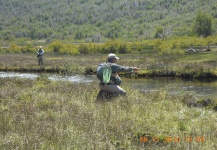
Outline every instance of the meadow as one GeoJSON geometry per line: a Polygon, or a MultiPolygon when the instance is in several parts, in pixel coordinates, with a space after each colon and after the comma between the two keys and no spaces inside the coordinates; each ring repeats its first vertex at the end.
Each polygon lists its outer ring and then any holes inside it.
{"type": "Polygon", "coordinates": [[[139,91],[131,89],[129,86],[123,83],[123,86],[129,94],[125,97],[118,97],[109,102],[101,101],[95,101],[98,90],[98,84],[94,83],[72,83],[61,81],[51,81],[45,75],[41,75],[35,80],[12,78],[1,78],[0,81],[0,138],[0,149],[4,150],[13,149],[80,149],[112,149],[116,150],[153,149],[171,150],[192,149],[216,149],[217,127],[216,121],[217,115],[212,109],[205,108],[189,107],[184,101],[192,99],[193,95],[178,88],[173,86],[159,90],[161,91],[146,93],[144,94],[139,91]],[[172,89],[177,89],[176,95],[167,94],[172,89]]]}
{"type": "MultiPolygon", "coordinates": [[[[195,99],[194,94],[185,91],[181,88],[174,85],[163,88],[158,91],[142,93],[138,90],[132,89],[124,82],[122,86],[129,94],[125,97],[118,97],[110,101],[95,101],[98,90],[98,83],[73,83],[61,81],[50,81],[45,73],[56,73],[64,75],[83,74],[93,74],[99,64],[107,61],[107,54],[100,54],[96,53],[88,54],[70,55],[57,52],[47,51],[45,46],[44,65],[38,67],[38,62],[36,57],[36,53],[28,52],[0,52],[0,71],[38,72],[43,73],[35,80],[12,78],[0,78],[0,149],[80,149],[115,149],[113,150],[122,149],[126,150],[133,149],[181,149],[217,149],[216,138],[217,138],[216,109],[217,100],[215,99],[209,104],[202,108],[204,101],[195,99]],[[170,92],[176,90],[176,94],[169,94],[170,92]]],[[[117,64],[133,67],[135,66],[142,69],[134,77],[167,77],[171,76],[189,78],[217,78],[217,73],[216,67],[217,61],[217,49],[213,48],[208,52],[190,52],[185,49],[180,49],[176,54],[168,53],[162,53],[158,50],[140,48],[125,54],[117,54],[120,59],[117,64]]],[[[131,74],[121,74],[123,75],[131,77],[131,74]]]]}

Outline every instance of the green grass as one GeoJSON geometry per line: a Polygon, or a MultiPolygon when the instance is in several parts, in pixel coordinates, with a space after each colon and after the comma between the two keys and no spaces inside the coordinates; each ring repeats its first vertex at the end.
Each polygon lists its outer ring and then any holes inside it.
{"type": "Polygon", "coordinates": [[[216,131],[217,127],[216,121],[217,115],[212,109],[189,107],[183,102],[186,99],[190,98],[189,93],[185,92],[181,89],[177,89],[178,94],[174,95],[168,94],[168,90],[178,87],[166,88],[156,92],[152,92],[144,94],[136,90],[132,90],[129,86],[123,83],[123,87],[129,94],[125,97],[119,97],[110,102],[94,102],[98,91],[98,85],[95,83],[86,84],[80,83],[72,83],[60,81],[50,81],[44,76],[40,76],[37,80],[17,79],[4,78],[0,79],[0,145],[0,149],[81,149],[116,149],[120,148],[127,149],[172,149],[217,149],[216,139],[217,137],[216,131]],[[141,143],[139,137],[143,135],[149,135],[152,141],[154,137],[158,137],[162,140],[158,142],[141,143]],[[176,137],[180,137],[180,142],[162,142],[170,136],[174,139],[176,137]],[[204,142],[197,142],[195,138],[199,136],[204,136],[204,142]],[[193,136],[193,142],[186,142],[185,139],[189,136],[193,136]]]}
{"type": "MultiPolygon", "coordinates": [[[[173,76],[181,77],[204,78],[217,77],[217,68],[216,70],[217,58],[216,51],[206,52],[200,52],[196,53],[192,52],[188,52],[183,55],[170,55],[166,54],[162,55],[149,50],[144,50],[139,53],[123,54],[119,54],[120,59],[118,62],[118,64],[131,67],[136,66],[143,69],[137,73],[143,76],[170,76],[170,72],[173,76]]],[[[89,69],[95,71],[98,65],[103,62],[107,61],[107,54],[92,54],[72,56],[68,55],[61,55],[57,53],[46,53],[44,56],[44,66],[38,66],[36,55],[31,53],[21,54],[17,54],[1,53],[0,58],[1,59],[0,66],[0,70],[7,71],[15,71],[38,72],[54,72],[68,74],[80,74],[84,72],[89,69]]]]}

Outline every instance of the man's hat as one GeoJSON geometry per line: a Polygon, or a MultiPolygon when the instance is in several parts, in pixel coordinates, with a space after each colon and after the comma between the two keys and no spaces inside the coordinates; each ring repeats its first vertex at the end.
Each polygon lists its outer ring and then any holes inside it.
{"type": "Polygon", "coordinates": [[[115,55],[116,54],[110,53],[108,56],[108,58],[113,58],[118,59],[120,58],[115,55]]]}
{"type": "Polygon", "coordinates": [[[42,48],[42,46],[39,46],[39,48],[42,48]]]}

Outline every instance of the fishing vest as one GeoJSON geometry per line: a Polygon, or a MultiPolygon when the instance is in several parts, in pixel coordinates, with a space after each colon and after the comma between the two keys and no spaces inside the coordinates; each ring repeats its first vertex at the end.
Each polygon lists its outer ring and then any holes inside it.
{"type": "Polygon", "coordinates": [[[97,76],[101,83],[110,83],[114,84],[119,85],[121,84],[121,80],[117,73],[118,72],[112,72],[112,63],[103,63],[98,66],[100,67],[98,67],[96,72],[97,76]]]}

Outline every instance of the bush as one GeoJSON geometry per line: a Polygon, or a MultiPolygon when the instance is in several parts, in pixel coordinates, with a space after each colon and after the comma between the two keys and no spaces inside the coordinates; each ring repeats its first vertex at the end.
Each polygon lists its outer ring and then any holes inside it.
{"type": "Polygon", "coordinates": [[[184,54],[184,51],[180,49],[180,44],[177,42],[175,42],[171,40],[163,40],[159,39],[155,41],[155,45],[156,51],[157,49],[159,53],[162,54],[184,54]]]}
{"type": "Polygon", "coordinates": [[[16,45],[17,44],[12,44],[8,50],[10,51],[8,52],[17,53],[21,52],[21,48],[16,45]]]}
{"type": "Polygon", "coordinates": [[[123,42],[125,43],[121,43],[119,47],[118,53],[122,54],[132,52],[128,49],[130,48],[128,47],[127,43],[123,42]]]}
{"type": "Polygon", "coordinates": [[[63,44],[59,41],[56,41],[52,42],[52,43],[48,45],[49,49],[51,49],[51,51],[56,52],[60,52],[60,49],[63,48],[63,44]]]}
{"type": "Polygon", "coordinates": [[[88,46],[87,44],[83,44],[83,43],[79,45],[78,50],[81,54],[87,54],[91,53],[91,51],[88,46]]]}
{"type": "Polygon", "coordinates": [[[67,54],[75,55],[79,54],[78,47],[74,44],[66,44],[62,46],[59,51],[60,53],[67,54]]]}
{"type": "Polygon", "coordinates": [[[28,52],[32,52],[36,51],[32,44],[27,44],[27,45],[22,47],[21,50],[23,53],[28,52]]]}

